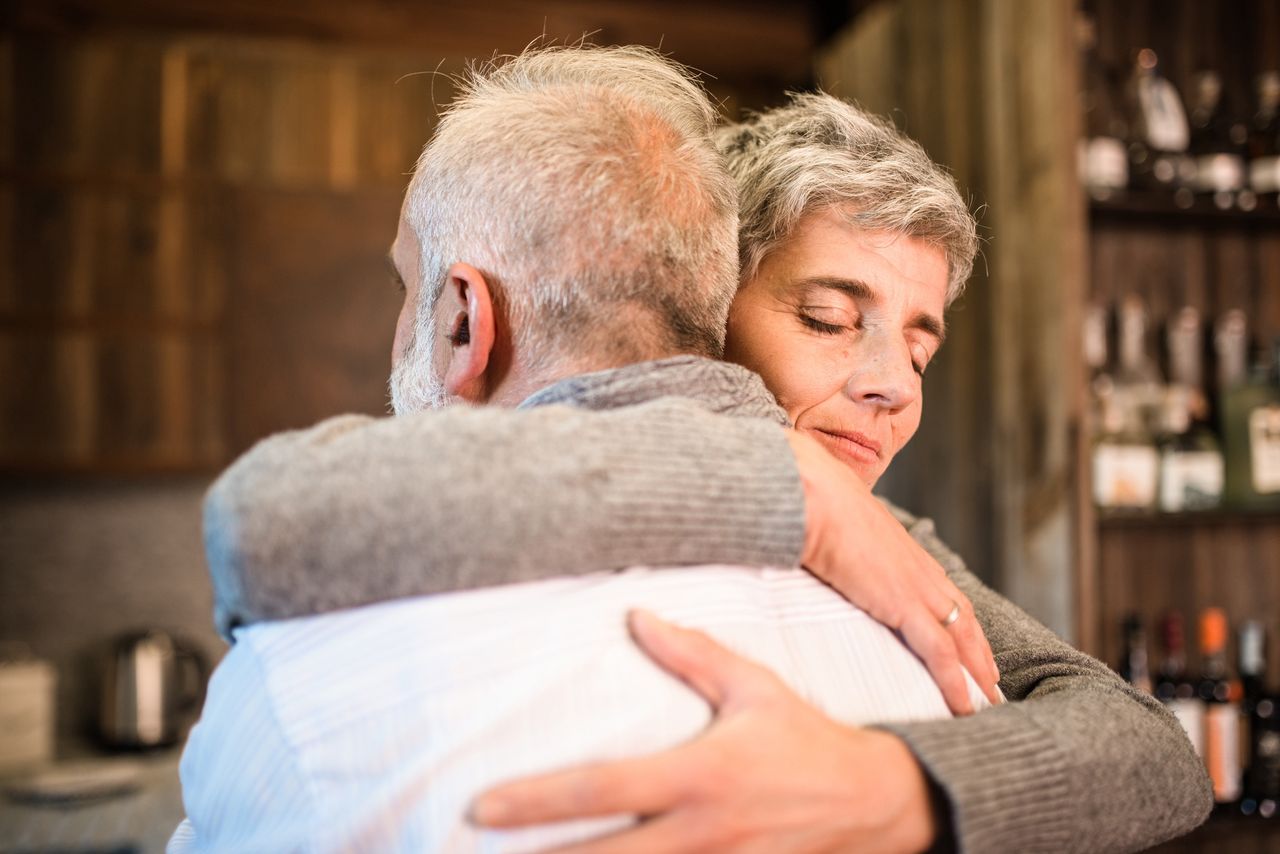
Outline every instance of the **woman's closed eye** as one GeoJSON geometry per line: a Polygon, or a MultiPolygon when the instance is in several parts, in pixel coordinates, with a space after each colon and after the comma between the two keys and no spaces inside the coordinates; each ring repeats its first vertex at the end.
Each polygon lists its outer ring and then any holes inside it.
{"type": "Polygon", "coordinates": [[[798,318],[805,327],[820,334],[833,335],[857,328],[858,320],[855,314],[845,309],[828,306],[801,306],[798,311],[798,318]]]}

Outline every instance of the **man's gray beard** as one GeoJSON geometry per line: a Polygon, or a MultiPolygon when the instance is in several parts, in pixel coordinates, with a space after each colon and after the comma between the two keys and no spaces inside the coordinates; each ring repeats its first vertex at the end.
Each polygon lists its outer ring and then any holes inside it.
{"type": "Polygon", "coordinates": [[[393,412],[398,416],[442,408],[448,405],[449,398],[442,381],[435,373],[432,362],[434,332],[429,325],[420,330],[416,323],[400,360],[393,368],[389,381],[389,388],[393,412]]]}

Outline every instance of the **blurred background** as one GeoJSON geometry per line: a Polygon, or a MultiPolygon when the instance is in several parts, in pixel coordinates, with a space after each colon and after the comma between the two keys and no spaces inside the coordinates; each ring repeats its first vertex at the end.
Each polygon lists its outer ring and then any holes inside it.
{"type": "MultiPolygon", "coordinates": [[[[1280,722],[1256,702],[1280,677],[1273,641],[1280,611],[1280,385],[1272,343],[1280,332],[1280,128],[1280,0],[919,0],[496,2],[165,0],[5,0],[0,3],[0,645],[0,720],[23,721],[22,745],[0,743],[0,769],[139,741],[103,732],[104,704],[150,668],[176,684],[197,681],[226,649],[214,633],[200,538],[200,499],[214,475],[259,438],[344,411],[383,413],[397,298],[384,264],[409,171],[466,60],[518,51],[537,37],[654,45],[700,71],[728,117],[779,103],[785,90],[819,85],[888,115],[953,171],[981,219],[985,250],[927,381],[924,424],[880,489],[937,525],[977,573],[1062,635],[1173,702],[1229,686],[1240,762],[1218,782],[1225,816],[1198,845],[1280,846],[1252,820],[1280,795],[1280,722]],[[1255,757],[1268,726],[1277,733],[1271,759],[1255,757]],[[15,702],[55,685],[56,702],[15,702]]],[[[159,794],[124,837],[85,841],[150,849],[171,830],[173,747],[160,751],[159,794]]],[[[29,811],[0,805],[0,850],[41,848],[29,811]]],[[[1178,708],[1197,732],[1209,707],[1198,700],[1178,708]]]]}

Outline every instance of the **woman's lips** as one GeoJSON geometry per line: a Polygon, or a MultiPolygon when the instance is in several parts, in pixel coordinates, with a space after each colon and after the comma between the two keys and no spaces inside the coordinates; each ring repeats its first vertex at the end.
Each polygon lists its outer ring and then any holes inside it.
{"type": "Polygon", "coordinates": [[[810,431],[830,450],[838,456],[861,465],[877,465],[880,459],[881,444],[862,434],[855,432],[829,431],[815,428],[810,431]]]}

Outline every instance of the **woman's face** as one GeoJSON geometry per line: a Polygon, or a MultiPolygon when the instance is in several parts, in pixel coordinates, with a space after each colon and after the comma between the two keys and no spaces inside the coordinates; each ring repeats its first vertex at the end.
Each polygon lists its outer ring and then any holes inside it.
{"type": "Polygon", "coordinates": [[[739,290],[729,316],[725,357],[760,374],[797,428],[809,434],[856,471],[869,486],[873,485],[918,427],[922,410],[921,387],[923,371],[942,344],[948,270],[944,252],[918,239],[900,234],[857,229],[831,210],[805,216],[791,239],[765,258],[756,276],[739,290]]]}

